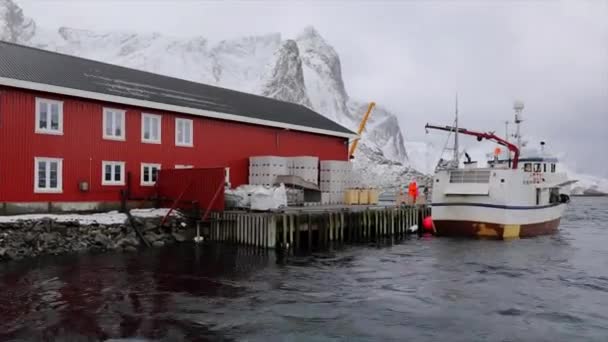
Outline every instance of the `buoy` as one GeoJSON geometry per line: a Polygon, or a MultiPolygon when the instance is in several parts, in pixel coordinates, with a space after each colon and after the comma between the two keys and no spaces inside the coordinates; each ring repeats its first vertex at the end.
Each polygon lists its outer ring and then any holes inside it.
{"type": "Polygon", "coordinates": [[[432,217],[430,216],[428,216],[423,219],[423,228],[427,231],[432,231],[433,229],[433,224],[432,217]]]}

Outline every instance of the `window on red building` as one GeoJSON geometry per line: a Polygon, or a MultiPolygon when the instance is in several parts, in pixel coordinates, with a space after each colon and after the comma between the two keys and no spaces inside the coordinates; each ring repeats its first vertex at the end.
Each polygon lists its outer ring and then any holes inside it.
{"type": "Polygon", "coordinates": [[[62,193],[62,159],[58,158],[53,158],[35,157],[34,192],[39,193],[62,193]]]}
{"type": "Polygon", "coordinates": [[[125,140],[125,111],[121,110],[108,108],[103,108],[103,138],[113,140],[125,140]]]}
{"type": "Polygon", "coordinates": [[[36,123],[35,132],[43,134],[54,134],[59,135],[63,134],[63,102],[59,101],[40,98],[36,98],[36,123]]]}
{"type": "Polygon", "coordinates": [[[142,142],[148,143],[152,143],[161,144],[161,115],[142,113],[142,142]]]}

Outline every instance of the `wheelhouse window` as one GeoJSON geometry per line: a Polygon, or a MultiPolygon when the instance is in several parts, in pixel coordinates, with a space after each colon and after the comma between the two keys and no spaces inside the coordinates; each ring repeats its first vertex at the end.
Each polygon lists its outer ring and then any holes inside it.
{"type": "Polygon", "coordinates": [[[161,142],[161,115],[142,113],[142,142],[160,144],[161,142]]]}
{"type": "Polygon", "coordinates": [[[555,173],[556,171],[556,165],[557,164],[553,163],[551,165],[551,173],[555,173]]]}
{"type": "Polygon", "coordinates": [[[39,193],[62,193],[62,159],[58,158],[48,158],[36,157],[35,159],[34,192],[39,193]]]}
{"type": "Polygon", "coordinates": [[[524,171],[527,172],[532,172],[532,164],[530,163],[525,163],[524,166],[524,171]]]}
{"type": "Polygon", "coordinates": [[[111,140],[125,140],[125,111],[121,110],[108,108],[103,108],[103,138],[111,140]]]}
{"type": "Polygon", "coordinates": [[[176,118],[175,125],[176,129],[175,134],[175,142],[176,146],[180,146],[191,147],[193,146],[193,121],[189,119],[184,119],[176,118]]]}
{"type": "Polygon", "coordinates": [[[161,164],[141,163],[141,186],[151,186],[155,185],[156,181],[157,181],[158,173],[161,168],[161,164]]]}
{"type": "Polygon", "coordinates": [[[545,162],[543,165],[543,172],[545,172],[546,174],[547,170],[547,165],[545,162]]]}
{"type": "Polygon", "coordinates": [[[541,163],[535,163],[534,166],[534,172],[541,172],[541,163]]]}
{"type": "Polygon", "coordinates": [[[102,185],[125,185],[125,176],[124,178],[125,170],[125,162],[117,161],[102,161],[102,185]]]}
{"type": "Polygon", "coordinates": [[[59,101],[40,98],[36,98],[36,122],[35,133],[46,134],[63,135],[63,102],[59,101]]]}

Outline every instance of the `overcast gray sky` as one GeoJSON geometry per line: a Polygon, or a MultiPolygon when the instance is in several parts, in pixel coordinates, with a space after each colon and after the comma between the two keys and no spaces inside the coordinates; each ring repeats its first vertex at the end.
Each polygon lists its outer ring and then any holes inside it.
{"type": "Polygon", "coordinates": [[[304,26],[313,25],[340,54],[346,86],[350,96],[364,101],[373,99],[399,115],[407,140],[426,140],[423,128],[424,122],[450,123],[452,119],[454,95],[458,91],[463,125],[471,128],[504,130],[504,120],[512,118],[512,101],[517,98],[526,102],[526,133],[538,139],[545,139],[553,149],[562,153],[576,169],[608,178],[608,1],[388,1],[208,1],[102,1],[16,0],[27,15],[34,18],[39,25],[50,28],[64,26],[102,30],[156,31],[175,36],[204,36],[213,41],[245,35],[281,32],[284,38],[294,37],[304,26]]]}

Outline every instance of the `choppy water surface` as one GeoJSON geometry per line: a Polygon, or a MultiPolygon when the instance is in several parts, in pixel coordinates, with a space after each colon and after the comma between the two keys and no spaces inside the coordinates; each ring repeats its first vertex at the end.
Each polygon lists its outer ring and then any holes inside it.
{"type": "Polygon", "coordinates": [[[452,341],[539,341],[608,340],[608,198],[575,198],[565,217],[558,235],[508,242],[438,238],[422,239],[412,238],[393,245],[348,247],[319,255],[278,260],[273,253],[261,255],[249,249],[212,245],[200,246],[186,245],[132,254],[112,254],[63,257],[0,265],[0,340],[95,340],[99,339],[172,340],[324,341],[329,340],[369,341],[439,340],[452,341]]]}

